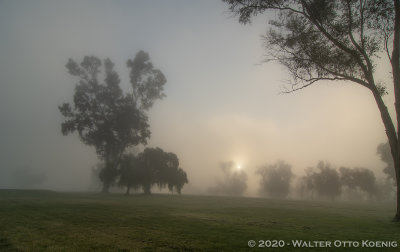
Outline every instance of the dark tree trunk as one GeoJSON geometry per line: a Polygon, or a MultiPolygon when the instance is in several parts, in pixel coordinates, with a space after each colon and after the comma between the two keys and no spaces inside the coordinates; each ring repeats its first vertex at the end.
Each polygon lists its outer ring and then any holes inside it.
{"type": "Polygon", "coordinates": [[[101,179],[103,183],[103,187],[101,192],[104,194],[108,194],[111,183],[109,183],[109,174],[110,160],[110,156],[109,152],[106,152],[105,157],[105,166],[101,172],[101,176],[100,179],[101,179]]]}
{"type": "Polygon", "coordinates": [[[145,185],[143,186],[144,194],[149,195],[151,194],[151,186],[149,185],[145,185]]]}
{"type": "Polygon", "coordinates": [[[396,222],[400,222],[400,202],[399,204],[400,200],[400,186],[399,179],[400,179],[398,176],[397,181],[397,189],[396,191],[397,195],[396,199],[397,197],[397,209],[396,214],[394,218],[395,223],[396,222]]]}
{"type": "Polygon", "coordinates": [[[396,214],[393,221],[400,221],[400,187],[399,189],[400,183],[399,181],[400,177],[400,158],[398,140],[396,130],[394,126],[387,108],[383,101],[381,96],[374,85],[371,89],[380,112],[383,123],[385,127],[386,133],[390,147],[391,151],[392,158],[393,158],[396,177],[396,183],[397,187],[396,194],[397,207],[396,214]]]}
{"type": "Polygon", "coordinates": [[[100,179],[102,180],[103,184],[102,193],[106,193],[105,194],[109,193],[109,191],[110,187],[114,184],[115,180],[116,177],[118,173],[117,169],[118,165],[111,156],[110,152],[105,153],[105,160],[104,158],[105,166],[103,170],[102,170],[100,179]]]}
{"type": "Polygon", "coordinates": [[[392,154],[394,161],[394,165],[396,177],[396,189],[397,197],[396,195],[397,205],[397,209],[394,221],[400,222],[400,159],[400,155],[399,146],[400,139],[399,135],[400,117],[400,0],[394,0],[395,14],[393,42],[393,47],[391,60],[392,66],[392,72],[394,85],[395,95],[395,104],[397,120],[397,140],[396,138],[397,147],[394,154],[392,148],[392,154]]]}
{"type": "Polygon", "coordinates": [[[397,203],[396,208],[396,214],[393,220],[393,221],[398,222],[400,222],[400,156],[398,153],[397,159],[394,163],[395,172],[396,180],[396,199],[397,203]]]}
{"type": "Polygon", "coordinates": [[[129,195],[130,193],[130,186],[127,186],[126,195],[129,195]]]}
{"type": "Polygon", "coordinates": [[[110,183],[104,182],[103,183],[103,187],[101,192],[104,194],[108,194],[109,193],[110,183]]]}

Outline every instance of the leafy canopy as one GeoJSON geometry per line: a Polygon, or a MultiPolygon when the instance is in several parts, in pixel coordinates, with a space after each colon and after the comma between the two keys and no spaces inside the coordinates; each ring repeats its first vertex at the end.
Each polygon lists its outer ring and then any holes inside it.
{"type": "Polygon", "coordinates": [[[325,0],[222,0],[230,5],[230,10],[239,16],[239,22],[244,24],[250,23],[252,17],[267,11],[277,12],[274,18],[269,21],[271,28],[263,37],[269,58],[267,60],[275,60],[286,66],[293,78],[292,88],[284,92],[291,92],[306,87],[320,80],[349,80],[360,84],[381,94],[386,94],[386,86],[380,83],[375,83],[373,73],[376,67],[373,62],[379,57],[381,52],[387,52],[389,57],[390,46],[388,42],[393,33],[393,26],[394,14],[392,1],[372,0],[368,1],[350,0],[331,1],[325,0]]]}
{"type": "Polygon", "coordinates": [[[153,104],[155,100],[164,98],[163,87],[166,82],[164,75],[149,62],[149,57],[147,53],[139,51],[134,60],[127,61],[127,66],[131,69],[130,78],[133,89],[132,93],[125,94],[120,87],[120,78],[114,70],[114,65],[109,58],[103,61],[93,56],[86,56],[80,64],[70,59],[66,66],[70,74],[78,78],[73,99],[73,105],[65,103],[59,107],[60,112],[66,119],[62,124],[62,134],[67,135],[77,131],[83,143],[95,147],[98,155],[103,158],[119,156],[129,146],[141,144],[146,144],[150,134],[148,119],[146,112],[153,104]],[[104,79],[100,80],[102,75],[104,79]]]}
{"type": "Polygon", "coordinates": [[[123,157],[121,165],[119,185],[128,187],[128,193],[130,188],[137,189],[141,187],[145,193],[149,194],[152,186],[156,185],[161,189],[167,187],[172,192],[174,189],[180,194],[183,187],[188,181],[186,173],[183,169],[179,167],[179,160],[176,154],[171,152],[165,152],[160,148],[147,148],[136,156],[132,154],[128,154],[123,157]]]}

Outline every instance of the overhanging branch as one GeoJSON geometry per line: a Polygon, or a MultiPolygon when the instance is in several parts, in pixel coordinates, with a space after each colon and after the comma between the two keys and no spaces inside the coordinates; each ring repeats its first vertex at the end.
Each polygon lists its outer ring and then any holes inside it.
{"type": "Polygon", "coordinates": [[[280,92],[283,94],[287,94],[292,93],[310,86],[319,81],[327,80],[328,81],[338,81],[347,80],[346,78],[338,77],[334,77],[330,78],[329,77],[325,77],[321,78],[317,78],[301,79],[303,81],[308,83],[298,87],[294,87],[298,84],[293,84],[291,90],[284,91],[280,92]]]}

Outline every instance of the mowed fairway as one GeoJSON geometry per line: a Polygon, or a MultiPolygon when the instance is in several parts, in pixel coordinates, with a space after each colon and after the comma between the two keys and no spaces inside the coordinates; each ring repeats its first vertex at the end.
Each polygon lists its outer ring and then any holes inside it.
{"type": "MultiPolygon", "coordinates": [[[[289,200],[274,200],[250,198],[174,195],[128,196],[114,194],[107,196],[96,194],[66,193],[42,191],[0,190],[0,251],[244,251],[262,250],[267,251],[309,251],[311,248],[295,248],[291,245],[287,245],[283,248],[248,248],[248,240],[255,240],[258,246],[259,240],[283,240],[288,243],[294,240],[305,240],[309,241],[324,240],[333,241],[337,240],[352,241],[370,240],[377,241],[396,241],[400,244],[400,224],[391,222],[394,206],[381,204],[361,205],[331,202],[308,202],[289,200]]],[[[346,251],[398,251],[399,248],[360,248],[341,248],[346,251]]],[[[312,251],[335,251],[339,249],[313,248],[312,251]]]]}

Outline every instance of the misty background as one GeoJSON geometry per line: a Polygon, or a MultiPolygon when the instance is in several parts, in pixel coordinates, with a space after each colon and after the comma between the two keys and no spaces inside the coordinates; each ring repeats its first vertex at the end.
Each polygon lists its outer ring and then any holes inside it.
{"type": "MultiPolygon", "coordinates": [[[[67,191],[99,190],[93,179],[92,169],[98,162],[94,148],[86,146],[75,136],[62,137],[60,125],[63,120],[57,105],[71,101],[76,80],[68,74],[65,65],[70,57],[78,62],[86,55],[109,58],[116,64],[115,70],[120,74],[121,86],[127,91],[129,87],[129,72],[125,65],[140,49],[149,52],[152,63],[164,73],[168,81],[165,87],[166,98],[156,103],[149,113],[152,134],[147,147],[159,147],[176,153],[189,178],[189,184],[184,187],[183,193],[205,193],[223,179],[224,172],[220,167],[221,162],[235,162],[246,175],[247,187],[245,195],[258,195],[259,178],[256,173],[259,167],[282,160],[291,164],[293,173],[298,177],[303,175],[305,168],[316,165],[319,159],[329,161],[333,166],[364,167],[373,170],[378,178],[386,177],[382,172],[385,165],[376,154],[377,145],[387,141],[378,109],[368,90],[351,83],[322,83],[288,95],[281,95],[280,92],[289,79],[288,74],[278,63],[263,63],[265,53],[260,36],[267,30],[267,16],[260,16],[249,26],[240,26],[220,1],[17,1],[0,1],[0,188],[24,188],[28,177],[32,179],[30,188],[42,188],[67,191]]],[[[379,81],[390,82],[388,65],[380,64],[377,68],[379,81]]],[[[394,103],[390,94],[384,97],[389,107],[394,103]]]]}

